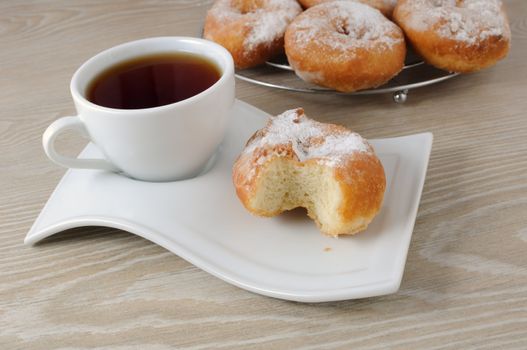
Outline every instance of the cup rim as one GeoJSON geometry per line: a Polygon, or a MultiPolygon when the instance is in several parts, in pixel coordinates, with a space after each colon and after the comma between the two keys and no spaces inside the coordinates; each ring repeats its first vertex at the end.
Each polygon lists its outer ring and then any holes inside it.
{"type": "MultiPolygon", "coordinates": [[[[70,92],[74,100],[86,107],[115,114],[139,114],[143,115],[146,112],[156,112],[166,110],[174,107],[187,105],[211,93],[226,82],[230,77],[234,75],[234,64],[232,56],[229,51],[222,46],[214,42],[201,38],[181,36],[161,36],[159,37],[150,37],[127,42],[117,45],[102,51],[93,56],[82,64],[75,72],[70,83],[70,92]],[[184,41],[198,43],[204,45],[208,45],[213,47],[223,55],[226,65],[222,70],[220,78],[212,85],[203,91],[195,95],[183,100],[161,106],[137,109],[121,109],[102,106],[89,101],[78,89],[78,81],[82,73],[89,65],[93,65],[102,57],[117,49],[138,44],[157,40],[165,40],[184,41]]],[[[217,64],[217,60],[214,62],[217,64]]]]}

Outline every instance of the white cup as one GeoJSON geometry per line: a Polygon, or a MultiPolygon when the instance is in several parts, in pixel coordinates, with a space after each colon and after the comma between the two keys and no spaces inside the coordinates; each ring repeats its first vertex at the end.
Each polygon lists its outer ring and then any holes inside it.
{"type": "Polygon", "coordinates": [[[49,126],[43,136],[43,144],[46,154],[53,162],[68,168],[99,169],[123,173],[133,178],[148,181],[169,181],[189,178],[199,174],[213,155],[224,136],[229,114],[235,98],[234,67],[232,57],[227,50],[217,44],[203,39],[186,37],[156,37],[126,43],[109,49],[98,54],[83,64],[75,73],[71,81],[70,89],[77,111],[77,116],[59,118],[49,126]],[[221,73],[220,79],[205,91],[182,101],[153,108],[139,109],[116,109],[99,106],[87,100],[86,91],[89,84],[100,73],[113,65],[133,58],[151,54],[181,52],[191,53],[207,58],[216,64],[221,73]],[[74,130],[90,139],[102,152],[105,159],[78,159],[64,156],[56,152],[55,147],[56,136],[67,130],[74,130]]]}

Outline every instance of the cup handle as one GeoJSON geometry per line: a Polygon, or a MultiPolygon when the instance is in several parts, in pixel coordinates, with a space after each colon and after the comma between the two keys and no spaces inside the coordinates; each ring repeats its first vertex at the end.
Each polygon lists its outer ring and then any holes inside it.
{"type": "Polygon", "coordinates": [[[53,122],[45,131],[42,139],[44,151],[51,161],[66,168],[89,169],[97,169],[115,172],[121,171],[107,160],[101,159],[81,159],[60,155],[55,149],[55,140],[61,133],[67,130],[73,130],[79,133],[84,137],[89,139],[89,135],[82,121],[77,117],[67,116],[69,117],[63,117],[53,122]]]}

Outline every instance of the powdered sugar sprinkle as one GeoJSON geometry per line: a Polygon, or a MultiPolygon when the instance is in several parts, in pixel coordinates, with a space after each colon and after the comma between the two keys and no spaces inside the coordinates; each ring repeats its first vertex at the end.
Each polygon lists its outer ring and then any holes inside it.
{"type": "MultiPolygon", "coordinates": [[[[257,148],[270,148],[283,145],[289,145],[297,159],[301,162],[313,159],[322,164],[335,167],[340,164],[343,158],[355,152],[372,152],[371,146],[358,134],[343,128],[332,129],[330,125],[317,122],[306,117],[301,109],[293,109],[271,118],[268,124],[246,147],[243,154],[253,154],[257,148]]],[[[277,151],[259,154],[256,163],[260,165],[264,163],[273,156],[283,156],[284,148],[276,147],[277,151]]]]}
{"type": "Polygon", "coordinates": [[[355,48],[360,47],[374,47],[388,49],[394,45],[404,43],[404,38],[399,28],[393,23],[385,18],[378,10],[358,2],[350,1],[334,1],[310,8],[294,20],[290,27],[294,32],[293,40],[295,44],[304,47],[316,41],[320,46],[345,52],[347,54],[355,48]]]}
{"type": "Polygon", "coordinates": [[[244,40],[244,48],[250,51],[256,49],[259,45],[273,42],[282,38],[289,24],[302,10],[296,0],[265,0],[261,1],[260,7],[252,8],[245,12],[231,0],[218,0],[210,10],[217,18],[223,21],[228,21],[243,20],[250,29],[244,40]]]}
{"type": "Polygon", "coordinates": [[[438,32],[441,37],[455,40],[469,44],[474,44],[484,40],[489,37],[501,37],[510,38],[510,29],[506,18],[502,13],[502,2],[499,0],[416,0],[405,3],[403,10],[408,13],[409,27],[417,31],[425,31],[432,28],[438,32]]]}

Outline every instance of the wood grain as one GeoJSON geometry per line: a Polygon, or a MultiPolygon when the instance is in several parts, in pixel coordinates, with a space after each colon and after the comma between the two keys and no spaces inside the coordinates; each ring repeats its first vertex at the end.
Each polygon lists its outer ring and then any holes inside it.
{"type": "MultiPolygon", "coordinates": [[[[163,35],[199,35],[204,15],[211,1],[0,1],[0,255],[0,349],[213,349],[527,349],[527,77],[525,63],[527,52],[527,1],[506,0],[513,31],[513,48],[508,58],[491,69],[411,92],[408,102],[401,106],[393,104],[390,96],[356,97],[316,96],[272,90],[238,82],[237,97],[273,114],[300,105],[315,119],[346,124],[367,137],[386,137],[432,130],[435,136],[434,147],[401,290],[395,295],[360,300],[320,304],[304,304],[282,301],[255,295],[220,281],[152,243],[125,232],[104,228],[85,228],[66,231],[33,248],[22,245],[23,238],[64,172],[46,159],[39,140],[47,125],[57,117],[75,113],[68,90],[69,78],[84,60],[107,47],[139,38],[163,35]]],[[[61,148],[73,155],[80,151],[85,142],[72,135],[61,140],[61,148]]]]}

